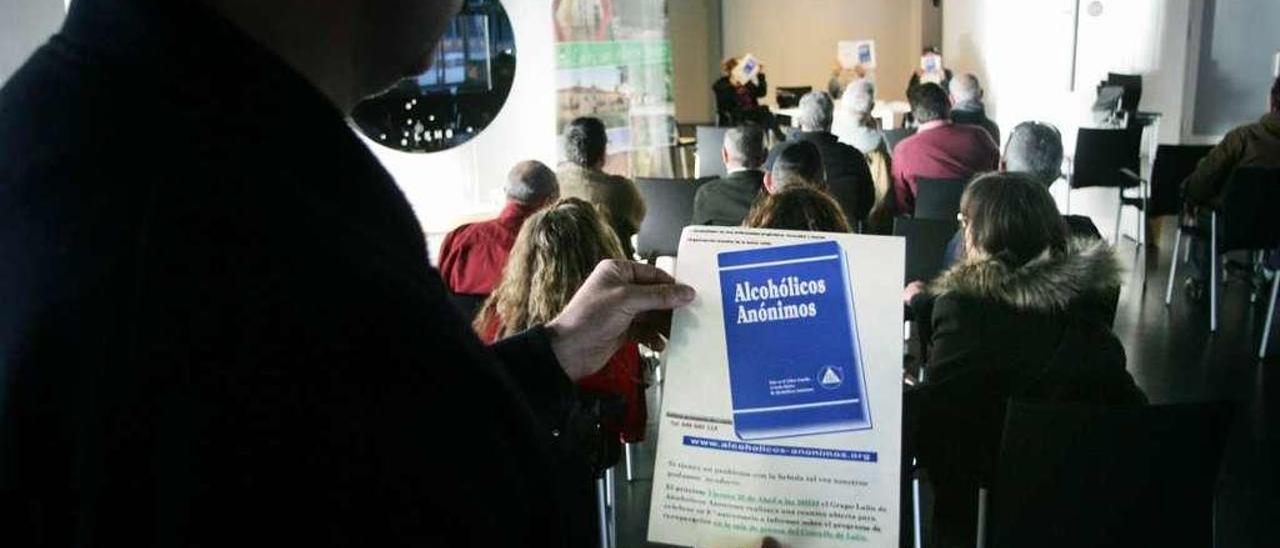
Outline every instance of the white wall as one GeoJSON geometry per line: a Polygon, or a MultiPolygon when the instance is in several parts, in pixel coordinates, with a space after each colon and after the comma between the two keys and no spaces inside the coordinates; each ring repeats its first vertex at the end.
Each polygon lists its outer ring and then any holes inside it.
{"type": "Polygon", "coordinates": [[[516,39],[517,66],[515,80],[506,105],[488,128],[464,146],[447,151],[428,154],[410,154],[386,148],[365,139],[370,148],[401,187],[433,244],[437,245],[442,234],[462,222],[496,214],[503,202],[502,190],[508,170],[517,162],[534,158],[554,167],[557,155],[554,39],[550,0],[502,0],[512,24],[516,39]]]}
{"type": "MultiPolygon", "coordinates": [[[[772,92],[777,86],[810,86],[824,91],[836,61],[836,43],[841,40],[872,39],[876,41],[878,95],[885,99],[904,99],[905,89],[911,73],[918,64],[922,15],[917,0],[724,0],[722,11],[723,52],[725,56],[740,56],[750,51],[765,65],[772,92]]],[[[949,3],[944,10],[953,9],[949,3]]]]}
{"type": "MultiPolygon", "coordinates": [[[[1091,124],[1090,106],[1096,96],[1096,85],[1110,71],[1145,75],[1141,110],[1164,113],[1157,139],[1163,143],[1181,143],[1186,95],[1189,31],[1194,0],[1103,0],[1103,13],[1096,17],[1084,13],[1087,2],[1081,2],[1079,42],[1074,75],[1072,71],[1074,0],[947,0],[943,15],[944,51],[951,69],[978,74],[986,89],[988,111],[1006,133],[1021,121],[1038,120],[1053,123],[1062,131],[1069,155],[1074,148],[1076,129],[1091,124]]],[[[1107,234],[1115,219],[1115,191],[1083,190],[1072,193],[1072,212],[1090,215],[1107,234]]],[[[1063,184],[1054,189],[1060,205],[1065,205],[1063,184]]]]}
{"type": "Polygon", "coordinates": [[[60,26],[65,14],[65,0],[0,0],[0,84],[8,80],[12,73],[22,65],[36,48],[44,43],[60,26]]]}

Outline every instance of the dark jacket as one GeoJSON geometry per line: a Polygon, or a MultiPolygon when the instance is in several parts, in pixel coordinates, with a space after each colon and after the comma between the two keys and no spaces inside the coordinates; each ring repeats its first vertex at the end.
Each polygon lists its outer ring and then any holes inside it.
{"type": "Polygon", "coordinates": [[[729,76],[723,76],[713,83],[712,89],[715,97],[718,116],[722,125],[733,125],[748,121],[759,121],[755,111],[761,107],[757,100],[767,95],[768,87],[766,75],[762,72],[758,74],[756,83],[750,82],[744,83],[746,104],[740,101],[738,88],[731,82],[729,76]]]}
{"type": "Polygon", "coordinates": [[[568,482],[553,472],[573,384],[561,373],[544,330],[538,329],[486,349],[449,303],[439,276],[429,267],[421,226],[398,188],[332,105],[302,77],[196,1],[76,0],[63,28],[0,89],[0,519],[5,546],[212,546],[251,545],[341,546],[590,545],[590,478],[568,482]]]}
{"type": "Polygon", "coordinates": [[[695,196],[691,224],[698,225],[725,226],[740,226],[763,187],[764,172],[755,168],[732,173],[719,179],[707,182],[700,187],[695,196]]]}
{"type": "Polygon", "coordinates": [[[1280,167],[1280,113],[1272,112],[1261,118],[1259,122],[1242,126],[1231,131],[1200,162],[1194,172],[1185,183],[1187,201],[1196,205],[1216,205],[1224,192],[1224,187],[1233,171],[1240,167],[1280,167]]]}
{"type": "Polygon", "coordinates": [[[857,226],[858,222],[866,219],[871,208],[875,202],[875,185],[866,158],[859,150],[852,146],[839,142],[836,136],[829,132],[819,131],[815,132],[797,132],[791,139],[812,142],[817,146],[822,157],[826,178],[827,189],[841,206],[851,226],[857,226]]]}
{"type": "Polygon", "coordinates": [[[981,127],[987,131],[997,146],[1001,146],[1001,133],[997,124],[986,116],[985,107],[980,103],[972,104],[966,103],[963,105],[957,105],[951,112],[951,118],[953,123],[965,125],[973,125],[981,127]]]}
{"type": "Polygon", "coordinates": [[[963,263],[944,274],[928,289],[937,296],[933,317],[933,351],[928,364],[928,382],[906,396],[908,448],[914,451],[936,488],[935,529],[942,545],[972,544],[977,487],[993,474],[1005,410],[1008,400],[1125,404],[1146,402],[1125,368],[1125,350],[1110,330],[1109,315],[1119,283],[1119,270],[1110,248],[1102,240],[1074,239],[1066,255],[1040,258],[1015,269],[988,257],[963,263]]]}

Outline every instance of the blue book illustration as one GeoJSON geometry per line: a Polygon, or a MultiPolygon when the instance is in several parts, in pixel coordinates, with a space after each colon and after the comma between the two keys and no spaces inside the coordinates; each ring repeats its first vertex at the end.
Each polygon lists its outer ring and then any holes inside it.
{"type": "Polygon", "coordinates": [[[735,432],[740,439],[747,440],[788,437],[872,428],[854,312],[852,290],[848,279],[845,254],[836,241],[817,242],[720,253],[717,258],[722,297],[735,432]]]}

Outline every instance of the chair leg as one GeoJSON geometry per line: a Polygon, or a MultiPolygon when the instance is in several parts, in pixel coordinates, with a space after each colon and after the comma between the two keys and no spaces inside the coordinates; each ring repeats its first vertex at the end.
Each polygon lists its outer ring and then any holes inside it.
{"type": "Polygon", "coordinates": [[[1211,216],[1211,223],[1210,262],[1209,266],[1210,270],[1210,302],[1211,306],[1210,315],[1210,331],[1215,333],[1217,328],[1218,296],[1218,281],[1220,265],[1217,244],[1217,231],[1218,225],[1215,211],[1211,216]]]}
{"type": "Polygon", "coordinates": [[[616,480],[613,467],[605,471],[605,478],[607,493],[606,498],[608,502],[608,521],[607,526],[608,546],[613,547],[617,546],[616,526],[617,504],[615,485],[616,480]]]}
{"type": "Polygon", "coordinates": [[[597,524],[599,531],[599,546],[602,548],[612,548],[609,542],[609,507],[607,503],[607,489],[604,476],[596,479],[596,487],[597,509],[598,515],[597,520],[597,524]]]}
{"type": "Polygon", "coordinates": [[[1280,272],[1276,272],[1272,282],[1272,286],[1267,313],[1258,354],[1259,358],[1265,358],[1271,332],[1277,297],[1277,293],[1280,288],[1280,272]]]}
{"type": "Polygon", "coordinates": [[[1118,246],[1120,235],[1123,206],[1123,190],[1118,188],[1118,200],[1115,224],[1115,231],[1113,234],[1113,246],[1118,246]]]}
{"type": "Polygon", "coordinates": [[[1178,261],[1178,254],[1182,237],[1182,231],[1179,225],[1175,235],[1175,245],[1171,257],[1169,276],[1165,299],[1166,306],[1171,304],[1172,293],[1176,277],[1176,273],[1178,261]]]}
{"type": "Polygon", "coordinates": [[[914,477],[912,481],[913,521],[913,536],[915,548],[923,548],[922,529],[922,521],[920,495],[920,480],[914,477]]]}
{"type": "Polygon", "coordinates": [[[625,470],[625,478],[628,483],[634,481],[633,456],[633,444],[625,441],[623,445],[624,450],[625,470]]]}
{"type": "Polygon", "coordinates": [[[988,492],[987,488],[979,488],[978,493],[978,501],[977,526],[976,548],[985,548],[987,532],[986,522],[987,518],[988,492]]]}

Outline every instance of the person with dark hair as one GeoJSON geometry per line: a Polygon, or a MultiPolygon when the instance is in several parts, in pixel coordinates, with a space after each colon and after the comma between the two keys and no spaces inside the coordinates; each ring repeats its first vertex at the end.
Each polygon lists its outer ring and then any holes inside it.
{"type": "Polygon", "coordinates": [[[555,173],[544,164],[535,160],[519,162],[510,172],[505,190],[507,203],[496,219],[459,226],[447,235],[440,250],[439,269],[446,286],[454,294],[484,297],[491,292],[499,280],[509,252],[524,221],[530,215],[559,199],[559,186],[555,173]]]}
{"type": "Polygon", "coordinates": [[[744,221],[743,226],[753,228],[765,228],[819,232],[848,233],[852,231],[844,213],[835,199],[828,193],[818,188],[808,185],[801,184],[789,186],[778,192],[764,196],[751,210],[744,221]]]}
{"type": "Polygon", "coordinates": [[[917,178],[968,180],[977,174],[997,170],[999,162],[999,150],[987,131],[979,127],[955,124],[949,120],[951,106],[946,92],[937,84],[927,83],[913,87],[909,96],[912,112],[919,126],[917,133],[899,142],[893,152],[894,191],[897,213],[901,215],[914,214],[917,178]]]}
{"type": "Polygon", "coordinates": [[[725,134],[722,157],[728,173],[719,179],[707,182],[700,187],[695,196],[692,221],[694,225],[739,226],[763,188],[764,173],[761,167],[766,159],[763,130],[756,124],[748,123],[728,130],[725,134]]]}
{"type": "Polygon", "coordinates": [[[1120,282],[1120,269],[1107,242],[1097,239],[1070,238],[1049,191],[1039,182],[1023,174],[989,174],[971,182],[963,195],[960,216],[967,252],[965,261],[947,271],[925,289],[935,297],[928,381],[907,392],[904,405],[906,445],[927,471],[935,492],[932,546],[973,546],[978,488],[992,478],[1007,400],[1118,405],[1145,403],[1145,397],[1126,370],[1125,350],[1110,328],[1120,282]]]}
{"type": "Polygon", "coordinates": [[[825,185],[825,175],[822,157],[817,145],[806,141],[787,141],[776,146],[771,150],[765,165],[764,188],[769,194],[780,193],[783,189],[798,185],[807,185],[822,189],[825,185]]]}
{"type": "MultiPolygon", "coordinates": [[[[429,68],[434,47],[462,0],[300,2],[284,0],[74,0],[62,28],[0,88],[0,455],[0,528],[5,546],[596,546],[593,489],[570,480],[573,463],[586,457],[582,440],[599,425],[585,421],[575,383],[602,368],[627,338],[662,347],[657,311],[693,301],[694,291],[649,265],[611,259],[598,264],[561,312],[542,324],[486,347],[455,310],[430,260],[422,226],[398,185],[351,128],[345,115],[362,99],[429,68]]],[[[414,184],[446,185],[438,174],[414,184]]]]}
{"type": "Polygon", "coordinates": [[[603,169],[605,164],[608,139],[604,124],[600,119],[591,117],[580,117],[571,121],[564,130],[563,142],[565,162],[560,165],[557,170],[562,196],[578,198],[593,204],[616,233],[623,248],[624,256],[631,260],[635,255],[632,238],[638,231],[646,213],[646,208],[642,197],[632,181],[624,177],[605,173],[603,169]]]}
{"type": "Polygon", "coordinates": [[[867,160],[863,153],[853,146],[843,143],[831,132],[834,116],[834,107],[830,96],[820,90],[805,94],[800,100],[798,113],[795,117],[795,123],[799,130],[791,137],[792,141],[810,142],[816,145],[821,155],[825,173],[825,190],[838,201],[849,218],[849,224],[855,226],[866,220],[868,213],[874,204],[876,195],[875,186],[867,160]]]}
{"type": "Polygon", "coordinates": [[[998,147],[1001,142],[1001,133],[998,125],[986,115],[984,99],[984,92],[977,77],[972,74],[967,73],[955,78],[952,78],[947,89],[950,95],[952,103],[951,120],[956,124],[980,126],[987,131],[998,147]]]}
{"type": "MultiPolygon", "coordinates": [[[[1276,77],[1270,89],[1268,111],[1258,122],[1241,126],[1231,131],[1201,160],[1196,169],[1184,183],[1184,192],[1190,215],[1206,227],[1210,218],[1206,210],[1218,205],[1231,175],[1239,167],[1267,167],[1280,168],[1280,77],[1276,77]]],[[[1193,263],[1187,284],[1188,295],[1194,300],[1202,299],[1205,292],[1205,281],[1209,276],[1208,254],[1207,244],[1198,238],[1193,238],[1190,244],[1193,263]]]]}

